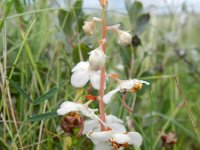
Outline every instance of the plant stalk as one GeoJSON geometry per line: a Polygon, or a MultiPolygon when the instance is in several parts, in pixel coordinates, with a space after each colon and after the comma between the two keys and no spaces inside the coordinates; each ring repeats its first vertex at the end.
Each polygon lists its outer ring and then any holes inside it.
{"type": "MultiPolygon", "coordinates": [[[[99,101],[100,117],[103,122],[105,122],[105,118],[104,105],[103,98],[104,94],[105,74],[105,67],[104,65],[101,69],[100,81],[100,85],[99,96],[100,97],[99,101]]],[[[107,31],[106,26],[106,22],[105,18],[106,14],[106,8],[103,8],[102,13],[102,39],[106,39],[106,35],[107,31]]],[[[106,50],[106,41],[102,46],[102,48],[105,54],[106,50]]],[[[102,123],[101,125],[101,131],[104,131],[105,129],[104,125],[102,123]]]]}

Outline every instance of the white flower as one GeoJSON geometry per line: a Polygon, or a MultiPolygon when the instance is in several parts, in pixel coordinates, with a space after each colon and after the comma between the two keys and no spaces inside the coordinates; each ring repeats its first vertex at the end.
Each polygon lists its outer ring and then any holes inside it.
{"type": "Polygon", "coordinates": [[[118,35],[118,44],[126,46],[131,44],[132,39],[132,35],[127,31],[125,31],[118,29],[120,25],[121,24],[116,24],[118,25],[110,26],[109,25],[108,30],[112,30],[116,32],[118,35]]]}
{"type": "Polygon", "coordinates": [[[105,63],[106,57],[102,49],[102,46],[101,46],[97,48],[96,49],[91,51],[89,54],[90,54],[89,59],[89,63],[91,67],[91,69],[96,70],[100,70],[101,68],[105,63]]]}
{"type": "Polygon", "coordinates": [[[109,131],[99,131],[95,132],[89,132],[87,135],[87,137],[91,139],[95,146],[95,150],[112,150],[112,146],[109,140],[110,140],[111,136],[112,133],[109,131]]]}
{"type": "Polygon", "coordinates": [[[104,149],[105,150],[112,150],[113,148],[116,149],[124,147],[127,147],[129,145],[134,145],[136,147],[140,147],[142,143],[142,136],[137,132],[135,132],[117,133],[110,131],[100,131],[96,132],[89,132],[91,133],[87,134],[88,138],[90,138],[93,142],[95,145],[96,149],[100,146],[102,149],[101,145],[103,145],[104,149]]]}
{"type": "MultiPolygon", "coordinates": [[[[106,122],[105,120],[104,125],[107,129],[112,130],[112,132],[126,132],[126,130],[124,126],[123,125],[123,121],[115,116],[111,115],[107,115],[106,118],[106,122]]],[[[100,120],[94,119],[90,119],[92,120],[86,120],[84,123],[83,135],[84,134],[85,134],[89,132],[100,131],[100,125],[101,125],[99,121],[100,120]]]]}
{"type": "Polygon", "coordinates": [[[82,27],[85,33],[89,35],[91,35],[95,32],[96,26],[96,22],[100,22],[102,20],[100,18],[94,17],[93,17],[92,21],[85,21],[83,27],[82,27]]]}
{"type": "Polygon", "coordinates": [[[68,101],[66,101],[62,103],[60,107],[57,111],[58,116],[59,115],[63,115],[67,114],[71,112],[79,112],[83,115],[87,117],[91,118],[95,120],[96,119],[98,120],[99,118],[96,114],[95,116],[95,111],[96,113],[97,109],[92,109],[88,107],[89,103],[82,104],[68,101]]]}
{"type": "Polygon", "coordinates": [[[112,134],[111,141],[112,142],[119,144],[120,144],[124,145],[123,144],[133,145],[137,147],[140,147],[142,143],[142,136],[137,132],[128,132],[126,133],[116,133],[112,134]]]}
{"type": "Polygon", "coordinates": [[[98,71],[92,70],[90,65],[89,62],[79,62],[72,70],[73,73],[71,77],[71,84],[75,87],[80,88],[86,85],[86,83],[90,80],[91,83],[93,87],[94,88],[98,90],[100,89],[100,71],[98,71]]]}
{"type": "Polygon", "coordinates": [[[150,85],[149,84],[151,83],[141,80],[136,79],[133,79],[129,80],[120,80],[120,84],[117,87],[117,88],[111,91],[105,95],[104,94],[104,98],[103,96],[104,103],[109,103],[113,95],[119,91],[121,92],[125,92],[128,91],[134,93],[140,89],[142,88],[142,84],[150,85]]]}

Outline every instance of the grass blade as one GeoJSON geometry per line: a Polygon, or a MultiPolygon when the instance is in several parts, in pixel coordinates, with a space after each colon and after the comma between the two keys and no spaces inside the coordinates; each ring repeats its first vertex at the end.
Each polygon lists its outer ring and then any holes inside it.
{"type": "Polygon", "coordinates": [[[54,87],[44,94],[38,98],[33,101],[33,104],[36,105],[41,103],[47,99],[53,96],[59,89],[61,87],[64,85],[64,82],[61,83],[57,86],[54,87]]]}
{"type": "Polygon", "coordinates": [[[13,80],[9,79],[10,84],[16,88],[18,92],[22,94],[30,103],[33,103],[33,101],[25,91],[15,82],[13,80]]]}
{"type": "Polygon", "coordinates": [[[37,115],[30,116],[28,119],[30,121],[39,121],[43,120],[48,119],[59,116],[56,112],[48,112],[46,113],[45,113],[37,115]]]}

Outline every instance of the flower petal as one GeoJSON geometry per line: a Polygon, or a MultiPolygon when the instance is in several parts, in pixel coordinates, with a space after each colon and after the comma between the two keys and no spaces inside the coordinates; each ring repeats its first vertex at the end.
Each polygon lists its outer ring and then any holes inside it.
{"type": "Polygon", "coordinates": [[[107,126],[111,128],[113,133],[116,133],[120,132],[121,133],[125,133],[126,131],[126,129],[122,124],[118,123],[110,123],[106,125],[109,125],[107,126]]]}
{"type": "Polygon", "coordinates": [[[128,136],[129,135],[131,139],[128,144],[131,144],[137,147],[140,147],[142,143],[142,139],[143,141],[141,134],[140,134],[137,132],[128,132],[128,136]]]}
{"type": "Polygon", "coordinates": [[[113,150],[113,148],[111,144],[109,143],[111,142],[99,142],[95,144],[95,149],[93,150],[113,150]]]}
{"type": "Polygon", "coordinates": [[[135,81],[133,80],[121,80],[121,82],[119,86],[121,91],[125,90],[129,90],[133,88],[135,83],[135,81]]]}
{"type": "Polygon", "coordinates": [[[94,143],[99,142],[105,142],[109,141],[110,138],[112,134],[110,131],[102,131],[98,132],[91,132],[87,134],[88,138],[90,138],[94,143]]]}
{"type": "Polygon", "coordinates": [[[84,120],[84,125],[83,134],[85,134],[92,131],[100,131],[100,125],[98,120],[86,120],[85,122],[84,120]]]}
{"type": "Polygon", "coordinates": [[[81,105],[80,107],[79,105],[79,109],[84,116],[91,118],[95,120],[98,120],[99,118],[97,115],[96,116],[94,112],[98,110],[99,109],[92,109],[86,106],[81,105]]]}
{"type": "Polygon", "coordinates": [[[130,139],[131,140],[128,134],[120,133],[115,133],[117,134],[113,134],[112,137],[112,141],[114,141],[118,143],[118,144],[122,144],[129,143],[130,139]]]}
{"type": "Polygon", "coordinates": [[[142,80],[139,80],[135,79],[136,81],[147,85],[150,85],[150,83],[146,81],[142,80]]]}
{"type": "Polygon", "coordinates": [[[81,88],[82,87],[88,82],[89,78],[89,72],[87,71],[81,70],[77,70],[79,71],[74,72],[71,77],[71,83],[74,87],[81,88]]]}
{"type": "Polygon", "coordinates": [[[107,115],[106,118],[106,122],[109,123],[115,123],[115,122],[119,123],[123,123],[123,121],[115,116],[113,115],[107,115]]]}
{"type": "MultiPolygon", "coordinates": [[[[94,88],[98,90],[100,89],[100,71],[94,72],[96,71],[92,71],[90,74],[90,80],[93,87],[94,88]]],[[[106,86],[106,81],[105,83],[104,86],[105,84],[104,88],[105,90],[106,86]]]]}
{"type": "Polygon", "coordinates": [[[103,100],[105,104],[108,104],[111,100],[112,96],[120,90],[119,88],[114,89],[116,90],[111,91],[105,95],[104,94],[103,100]]]}
{"type": "Polygon", "coordinates": [[[96,22],[101,22],[102,19],[97,17],[93,17],[92,20],[96,22]]]}
{"type": "Polygon", "coordinates": [[[72,72],[75,72],[79,70],[89,70],[89,62],[82,62],[84,61],[80,62],[72,69],[72,72]]]}
{"type": "Polygon", "coordinates": [[[70,112],[75,111],[79,111],[79,108],[81,104],[76,103],[67,101],[65,102],[63,102],[60,107],[57,111],[57,114],[62,115],[64,115],[70,112]]]}

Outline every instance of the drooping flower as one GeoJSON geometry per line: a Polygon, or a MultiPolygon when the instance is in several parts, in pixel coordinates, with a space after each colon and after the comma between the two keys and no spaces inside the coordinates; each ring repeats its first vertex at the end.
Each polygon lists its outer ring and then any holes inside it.
{"type": "Polygon", "coordinates": [[[88,107],[89,103],[90,102],[83,104],[78,103],[67,101],[63,102],[60,106],[61,107],[57,110],[57,114],[60,115],[64,115],[75,112],[79,112],[83,115],[90,118],[94,119],[98,119],[98,116],[94,113],[99,110],[97,109],[92,109],[88,107]]]}
{"type": "Polygon", "coordinates": [[[95,32],[96,28],[96,22],[100,22],[102,20],[100,18],[94,17],[93,16],[92,21],[85,21],[83,27],[82,27],[85,33],[86,34],[91,35],[95,32]]]}
{"type": "Polygon", "coordinates": [[[118,35],[118,44],[126,46],[130,45],[132,41],[132,36],[128,31],[120,30],[119,28],[120,24],[116,24],[118,25],[110,26],[106,27],[109,29],[107,30],[111,30],[117,33],[118,35]]]}
{"type": "Polygon", "coordinates": [[[111,131],[100,131],[96,132],[90,132],[87,134],[88,138],[90,138],[95,145],[95,149],[99,149],[99,145],[102,149],[101,145],[102,146],[104,147],[104,150],[113,150],[111,149],[118,150],[120,148],[125,148],[129,146],[127,145],[132,145],[136,147],[140,147],[142,143],[142,136],[137,132],[131,132],[119,133],[121,132],[116,133],[111,131]]]}
{"type": "Polygon", "coordinates": [[[134,93],[138,91],[140,89],[141,89],[143,84],[149,85],[151,83],[141,80],[135,79],[131,79],[129,80],[119,80],[120,83],[119,84],[116,89],[113,90],[108,93],[103,97],[104,103],[109,103],[113,95],[119,91],[122,92],[130,92],[134,93]]]}
{"type": "Polygon", "coordinates": [[[94,113],[98,110],[96,109],[92,109],[88,107],[91,101],[86,102],[88,103],[83,104],[67,101],[66,101],[62,103],[60,107],[57,111],[57,114],[60,115],[66,115],[62,118],[61,125],[62,129],[68,134],[74,134],[74,128],[78,128],[80,129],[78,135],[78,136],[82,135],[82,132],[84,128],[84,116],[85,116],[93,120],[97,120],[101,121],[100,118],[94,113]]]}
{"type": "Polygon", "coordinates": [[[102,46],[105,42],[105,40],[102,40],[102,42],[99,47],[94,50],[93,50],[88,54],[90,54],[89,59],[89,63],[91,67],[92,70],[100,70],[103,65],[105,64],[106,56],[103,51],[102,46]]]}
{"type": "Polygon", "coordinates": [[[98,90],[99,90],[100,86],[100,71],[98,70],[94,70],[92,69],[90,64],[88,63],[90,62],[79,62],[72,70],[73,73],[71,77],[71,84],[75,87],[80,88],[86,85],[86,83],[90,80],[91,83],[93,87],[94,88],[98,90]]]}
{"type": "Polygon", "coordinates": [[[84,123],[83,135],[84,134],[86,134],[88,138],[90,138],[95,145],[95,150],[102,150],[100,149],[107,150],[117,149],[119,148],[126,147],[129,145],[133,145],[137,147],[139,147],[142,143],[142,139],[141,135],[137,132],[126,132],[126,130],[124,126],[123,125],[123,121],[115,116],[113,115],[106,115],[106,120],[104,123],[105,128],[106,130],[105,131],[101,131],[100,127],[100,123],[99,121],[95,119],[87,120],[84,123]]]}

